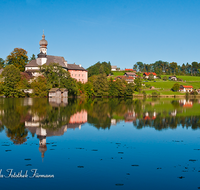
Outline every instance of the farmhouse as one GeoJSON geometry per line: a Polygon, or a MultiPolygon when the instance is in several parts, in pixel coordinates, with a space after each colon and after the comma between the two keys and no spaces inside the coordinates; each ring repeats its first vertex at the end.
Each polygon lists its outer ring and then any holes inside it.
{"type": "Polygon", "coordinates": [[[169,80],[177,81],[177,77],[175,76],[169,76],[169,80]]]}
{"type": "Polygon", "coordinates": [[[182,92],[192,92],[193,90],[193,86],[189,86],[181,85],[179,91],[182,92]]]}
{"type": "Polygon", "coordinates": [[[129,77],[131,76],[132,77],[135,79],[137,75],[136,74],[135,72],[126,72],[124,75],[124,76],[129,77]]]}
{"type": "Polygon", "coordinates": [[[117,71],[117,66],[111,66],[111,71],[117,71]]]}
{"type": "Polygon", "coordinates": [[[41,66],[45,64],[48,65],[51,63],[57,63],[64,69],[70,72],[71,77],[83,83],[86,83],[88,80],[88,73],[86,69],[85,69],[80,65],[72,64],[68,64],[64,57],[58,56],[47,55],[47,47],[48,43],[45,39],[45,35],[43,33],[42,37],[42,41],[41,39],[39,43],[40,47],[40,52],[37,56],[37,59],[33,60],[30,61],[25,67],[25,71],[27,72],[31,72],[33,76],[37,77],[38,76],[40,75],[39,72],[41,66]]]}
{"type": "Polygon", "coordinates": [[[134,83],[134,80],[135,78],[131,76],[118,76],[115,78],[115,80],[119,79],[124,80],[128,83],[134,83]]]}
{"type": "Polygon", "coordinates": [[[155,80],[156,78],[156,73],[152,72],[144,72],[143,74],[143,78],[144,76],[147,80],[148,79],[150,74],[153,74],[155,80]]]}

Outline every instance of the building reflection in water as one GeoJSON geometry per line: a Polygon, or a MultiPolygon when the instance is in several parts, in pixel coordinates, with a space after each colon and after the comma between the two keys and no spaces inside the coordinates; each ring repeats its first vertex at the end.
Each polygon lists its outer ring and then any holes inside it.
{"type": "Polygon", "coordinates": [[[131,122],[136,121],[137,117],[137,112],[136,114],[134,110],[127,110],[129,111],[125,114],[124,118],[125,116],[125,122],[131,122]]]}
{"type": "Polygon", "coordinates": [[[54,107],[62,106],[66,106],[68,103],[68,98],[49,98],[49,104],[54,107]]]}
{"type": "Polygon", "coordinates": [[[87,111],[83,110],[79,112],[78,112],[71,116],[68,124],[62,126],[62,127],[55,130],[43,128],[41,121],[45,118],[41,118],[35,114],[31,115],[33,114],[30,113],[31,116],[28,121],[25,121],[25,126],[32,134],[36,134],[38,139],[39,139],[39,150],[41,153],[41,157],[44,158],[45,153],[47,150],[47,146],[46,139],[47,137],[56,136],[62,136],[67,130],[68,129],[73,129],[77,128],[81,129],[81,125],[87,122],[87,111]]]}
{"type": "Polygon", "coordinates": [[[184,100],[186,99],[182,100],[179,100],[179,102],[180,106],[185,107],[193,107],[193,102],[189,100],[184,100]]]}

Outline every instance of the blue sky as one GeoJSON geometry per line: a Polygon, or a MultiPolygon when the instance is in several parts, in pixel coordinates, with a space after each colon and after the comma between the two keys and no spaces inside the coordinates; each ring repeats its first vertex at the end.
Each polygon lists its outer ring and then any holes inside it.
{"type": "Polygon", "coordinates": [[[145,63],[152,63],[158,60],[161,60],[170,62],[174,61],[179,64],[196,61],[200,63],[200,49],[199,45],[200,39],[200,27],[199,23],[200,19],[200,0],[64,0],[0,0],[0,23],[1,27],[0,34],[1,38],[0,43],[0,57],[4,59],[17,47],[22,48],[28,51],[28,56],[39,54],[39,44],[44,28],[44,33],[49,44],[47,54],[52,55],[63,56],[70,63],[75,63],[80,64],[84,67],[87,68],[99,61],[110,61],[112,65],[116,65],[121,68],[132,68],[137,61],[141,61],[145,63]]]}

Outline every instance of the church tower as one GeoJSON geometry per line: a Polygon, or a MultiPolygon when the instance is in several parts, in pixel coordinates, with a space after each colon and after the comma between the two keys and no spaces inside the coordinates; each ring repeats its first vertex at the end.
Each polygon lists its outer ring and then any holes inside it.
{"type": "Polygon", "coordinates": [[[45,39],[44,31],[43,30],[42,41],[41,39],[39,43],[40,47],[40,53],[48,54],[47,53],[47,47],[48,43],[45,39]]]}
{"type": "Polygon", "coordinates": [[[38,57],[37,61],[36,59],[37,64],[41,66],[42,65],[46,63],[47,59],[47,47],[48,43],[45,39],[44,31],[43,30],[42,41],[41,39],[39,43],[40,47],[40,53],[37,55],[38,57]]]}

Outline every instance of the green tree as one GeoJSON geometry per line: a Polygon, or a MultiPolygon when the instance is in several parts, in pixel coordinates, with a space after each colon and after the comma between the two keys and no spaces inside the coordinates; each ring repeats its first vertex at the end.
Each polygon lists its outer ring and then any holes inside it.
{"type": "Polygon", "coordinates": [[[171,62],[169,65],[169,66],[171,70],[171,74],[174,74],[175,76],[177,68],[177,63],[175,62],[171,62]]]}
{"type": "Polygon", "coordinates": [[[107,79],[106,74],[101,74],[100,76],[99,74],[93,84],[95,96],[107,96],[109,95],[108,91],[109,87],[108,88],[108,83],[107,79]]]}
{"type": "Polygon", "coordinates": [[[135,88],[133,83],[128,83],[130,84],[127,84],[125,91],[125,95],[128,96],[132,96],[134,92],[134,90],[135,88]]]}
{"type": "Polygon", "coordinates": [[[68,90],[69,95],[77,96],[78,92],[78,90],[77,81],[71,77],[69,72],[64,69],[57,63],[52,63],[48,65],[43,65],[41,68],[41,72],[45,77],[47,80],[49,90],[51,88],[67,88],[68,90]]]}
{"type": "Polygon", "coordinates": [[[142,86],[142,78],[138,77],[134,80],[135,86],[135,91],[140,91],[140,90],[142,86]]]}
{"type": "Polygon", "coordinates": [[[13,65],[10,65],[6,66],[3,72],[2,73],[2,74],[4,78],[4,86],[3,84],[4,91],[4,95],[7,97],[19,97],[20,95],[20,89],[18,87],[18,83],[20,80],[21,79],[20,70],[13,65]]]}
{"type": "Polygon", "coordinates": [[[171,90],[174,91],[178,91],[180,88],[180,84],[179,83],[175,83],[172,88],[171,90]]]}
{"type": "Polygon", "coordinates": [[[149,78],[148,79],[150,80],[154,80],[154,76],[151,72],[151,74],[149,74],[149,78]]]}
{"type": "Polygon", "coordinates": [[[90,97],[94,96],[94,92],[92,82],[89,81],[84,85],[86,96],[90,97]]]}
{"type": "Polygon", "coordinates": [[[115,83],[116,83],[116,88],[118,92],[118,96],[121,97],[125,95],[125,90],[127,83],[125,80],[117,79],[115,83]]]}
{"type": "Polygon", "coordinates": [[[114,81],[113,80],[111,77],[108,83],[109,87],[109,96],[115,97],[119,96],[118,95],[117,83],[114,81]]]}
{"type": "Polygon", "coordinates": [[[5,62],[1,57],[0,60],[0,69],[4,67],[5,62]]]}
{"type": "Polygon", "coordinates": [[[47,80],[46,81],[45,77],[41,76],[39,76],[31,83],[31,87],[33,90],[33,94],[31,94],[35,97],[47,97],[48,93],[48,89],[47,80]]]}
{"type": "Polygon", "coordinates": [[[31,56],[29,62],[36,59],[35,54],[31,54],[33,55],[31,56]]]}
{"type": "Polygon", "coordinates": [[[93,65],[87,69],[88,71],[88,77],[90,77],[94,75],[97,75],[105,73],[107,76],[111,73],[111,66],[110,62],[101,62],[103,63],[98,62],[97,63],[93,65]]]}
{"type": "Polygon", "coordinates": [[[21,48],[15,48],[14,51],[12,51],[10,55],[7,56],[7,60],[6,61],[7,65],[13,65],[18,68],[19,68],[19,69],[22,73],[25,69],[25,65],[29,62],[28,61],[27,51],[21,48]]]}

